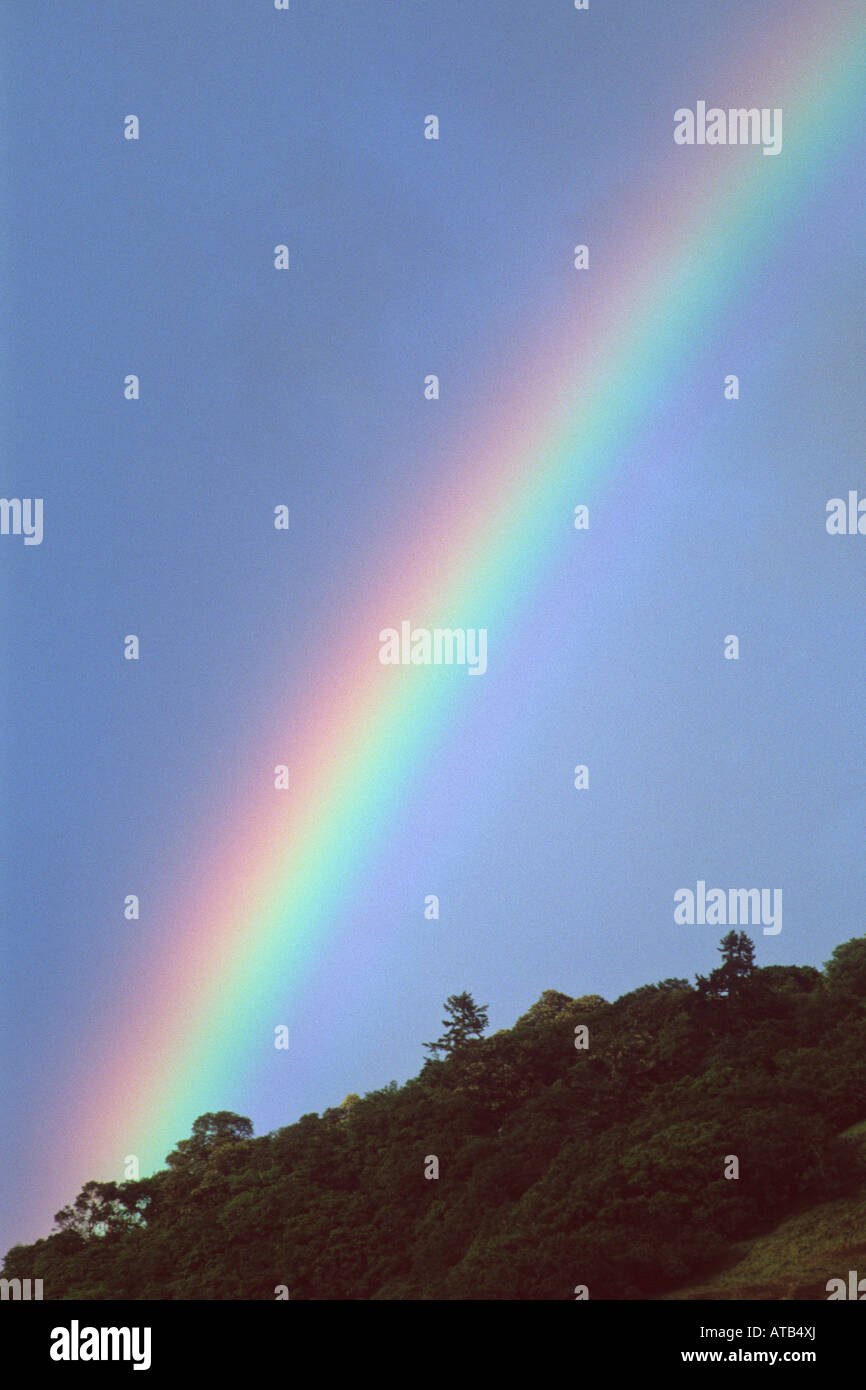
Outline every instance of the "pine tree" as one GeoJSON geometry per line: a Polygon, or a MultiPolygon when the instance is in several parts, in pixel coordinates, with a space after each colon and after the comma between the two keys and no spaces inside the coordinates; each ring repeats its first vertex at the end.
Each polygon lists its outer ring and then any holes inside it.
{"type": "Polygon", "coordinates": [[[442,1020],[445,1031],[442,1037],[435,1042],[424,1043],[423,1046],[435,1055],[440,1051],[450,1054],[464,1046],[473,1037],[479,1037],[489,1025],[487,1010],[488,1006],[477,1006],[469,991],[449,996],[445,1002],[445,1009],[449,1017],[442,1020]]]}
{"type": "Polygon", "coordinates": [[[703,997],[712,999],[729,998],[741,998],[746,992],[755,972],[754,943],[745,933],[730,931],[722,940],[718,949],[722,957],[722,965],[711,971],[708,978],[697,974],[696,980],[699,994],[703,997]]]}

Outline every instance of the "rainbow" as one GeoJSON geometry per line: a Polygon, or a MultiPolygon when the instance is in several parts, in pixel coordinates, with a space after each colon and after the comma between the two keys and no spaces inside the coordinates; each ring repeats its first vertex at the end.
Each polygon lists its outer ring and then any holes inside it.
{"type": "Polygon", "coordinates": [[[172,914],[178,928],[136,986],[133,1016],[128,1001],[104,1027],[89,1089],[76,1109],[65,1096],[54,1127],[66,1137],[50,1179],[56,1197],[60,1162],[67,1196],[73,1166],[81,1176],[118,1176],[124,1153],[137,1153],[144,1172],[158,1165],[198,1114],[248,1075],[263,1044],[262,1018],[280,1022],[287,993],[298,996],[336,922],[345,922],[354,895],[414,784],[479,683],[456,671],[380,666],[377,633],[407,618],[426,625],[488,627],[491,663],[545,579],[573,553],[573,503],[592,501],[660,397],[674,388],[683,358],[765,261],[795,215],[850,154],[862,98],[866,35],[855,6],[846,2],[803,9],[796,32],[774,34],[714,88],[722,102],[750,90],[748,103],[784,107],[785,150],[772,160],[753,149],[717,152],[671,148],[654,180],[623,207],[618,243],[593,256],[594,309],[587,311],[577,271],[536,318],[520,352],[508,414],[468,431],[454,469],[428,507],[424,538],[384,562],[385,576],[356,604],[310,665],[310,700],[287,717],[277,701],[272,736],[253,761],[257,774],[198,857],[187,895],[172,914]],[[291,790],[262,796],[262,778],[284,759],[290,766],[291,790]]]}

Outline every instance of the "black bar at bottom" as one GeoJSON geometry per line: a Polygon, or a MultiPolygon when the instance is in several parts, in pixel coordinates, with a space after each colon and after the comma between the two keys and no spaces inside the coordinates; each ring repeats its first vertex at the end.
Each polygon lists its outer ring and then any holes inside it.
{"type": "Polygon", "coordinates": [[[309,1379],[311,1359],[330,1380],[343,1360],[353,1376],[402,1367],[402,1378],[435,1373],[438,1364],[451,1384],[459,1366],[478,1360],[489,1365],[520,1351],[546,1361],[552,1346],[570,1351],[576,1376],[601,1363],[607,1373],[665,1374],[674,1367],[803,1366],[825,1375],[858,1364],[866,1323],[866,1312],[840,1302],[575,1302],[567,1308],[555,1303],[488,1302],[376,1304],[288,1301],[272,1302],[6,1302],[0,1309],[6,1363],[19,1362],[20,1374],[47,1373],[50,1378],[132,1374],[136,1380],[192,1371],[218,1372],[221,1377],[270,1369],[309,1379]]]}

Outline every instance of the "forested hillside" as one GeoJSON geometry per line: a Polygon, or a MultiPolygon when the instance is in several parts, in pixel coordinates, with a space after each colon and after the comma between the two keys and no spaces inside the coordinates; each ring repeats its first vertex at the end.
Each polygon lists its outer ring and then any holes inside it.
{"type": "MultiPolygon", "coordinates": [[[[481,1038],[487,1018],[466,993],[448,1000],[448,1026],[415,1079],[364,1095],[255,1139],[249,1121],[227,1112],[202,1116],[156,1175],[133,1183],[88,1183],[48,1238],[10,1250],[5,1261],[5,1276],[43,1279],[46,1299],[330,1299],[571,1300],[582,1285],[592,1299],[654,1298],[709,1279],[724,1297],[724,1272],[742,1258],[743,1243],[817,1206],[856,1196],[866,1181],[860,1145],[843,1131],[866,1118],[866,936],[838,947],[822,973],[810,967],[756,967],[749,938],[731,931],[722,944],[722,964],[706,978],[649,984],[613,1002],[549,991],[510,1029],[481,1038]]],[[[816,1298],[826,1279],[845,1274],[801,1242],[789,1256],[808,1265],[816,1298]]]]}

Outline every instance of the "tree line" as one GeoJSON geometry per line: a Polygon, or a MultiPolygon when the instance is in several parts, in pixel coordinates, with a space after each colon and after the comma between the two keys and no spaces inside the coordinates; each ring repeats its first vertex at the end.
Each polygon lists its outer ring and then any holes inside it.
{"type": "Polygon", "coordinates": [[[154,1175],[136,1181],[87,1183],[46,1238],[8,1251],[3,1276],[42,1279],[48,1299],[152,1299],[571,1300],[580,1287],[594,1298],[653,1298],[732,1262],[739,1244],[800,1209],[857,1191],[866,1180],[860,1148],[841,1132],[866,1117],[866,936],[839,945],[825,966],[757,966],[751,939],[732,930],[720,943],[721,965],[693,983],[677,978],[643,986],[613,1001],[549,990],[510,1028],[488,1035],[488,1012],[465,991],[446,1000],[443,1030],[414,1079],[365,1094],[256,1138],[250,1120],[227,1111],[201,1115],[154,1175]]]}

